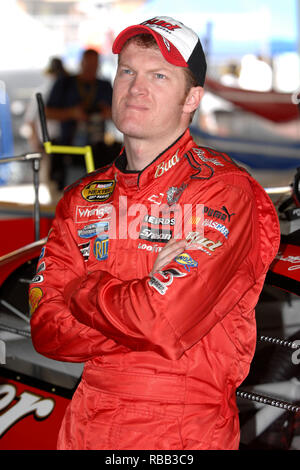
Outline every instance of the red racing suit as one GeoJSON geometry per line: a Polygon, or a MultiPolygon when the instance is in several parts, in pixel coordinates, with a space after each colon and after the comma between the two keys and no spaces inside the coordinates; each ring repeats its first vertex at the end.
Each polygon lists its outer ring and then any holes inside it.
{"type": "Polygon", "coordinates": [[[56,216],[38,265],[38,272],[30,286],[31,326],[33,344],[38,352],[54,360],[85,363],[81,381],[65,414],[58,438],[58,449],[149,449],[153,450],[196,449],[239,449],[239,422],[236,401],[236,389],[247,376],[256,345],[255,308],[269,265],[277,253],[280,237],[277,215],[268,196],[256,181],[225,154],[196,145],[188,131],[141,172],[126,172],[126,156],[122,153],[112,165],[91,173],[67,188],[57,207],[56,216]],[[155,259],[171,237],[187,239],[189,243],[185,251],[175,258],[160,271],[150,275],[155,259]]]}

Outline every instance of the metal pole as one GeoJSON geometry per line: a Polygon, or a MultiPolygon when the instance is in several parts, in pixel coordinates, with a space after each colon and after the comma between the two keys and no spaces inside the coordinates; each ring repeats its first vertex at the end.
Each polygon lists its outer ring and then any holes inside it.
{"type": "Polygon", "coordinates": [[[39,159],[34,159],[32,163],[33,167],[33,180],[35,197],[34,202],[34,211],[35,241],[38,241],[40,238],[40,216],[39,195],[39,177],[40,163],[39,159]]]}
{"type": "Polygon", "coordinates": [[[287,411],[294,412],[298,412],[300,411],[300,407],[296,404],[285,401],[275,398],[260,394],[241,389],[237,389],[236,394],[238,397],[253,401],[267,405],[273,406],[287,411]]]}

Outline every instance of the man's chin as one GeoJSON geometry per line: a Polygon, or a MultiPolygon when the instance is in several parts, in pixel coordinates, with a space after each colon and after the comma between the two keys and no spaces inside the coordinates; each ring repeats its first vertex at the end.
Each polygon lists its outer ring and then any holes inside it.
{"type": "Polygon", "coordinates": [[[140,122],[138,125],[133,125],[129,123],[124,123],[124,125],[116,126],[121,133],[126,137],[140,139],[146,138],[148,136],[143,125],[142,127],[140,122]]]}

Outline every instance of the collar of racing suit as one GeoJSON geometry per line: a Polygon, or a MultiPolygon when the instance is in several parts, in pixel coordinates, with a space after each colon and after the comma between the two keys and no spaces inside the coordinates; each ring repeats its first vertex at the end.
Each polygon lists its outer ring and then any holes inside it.
{"type": "Polygon", "coordinates": [[[115,170],[115,178],[118,183],[129,188],[141,188],[146,186],[157,177],[177,162],[184,153],[191,149],[194,144],[188,128],[181,136],[166,149],[153,159],[152,162],[141,171],[132,171],[126,170],[127,161],[125,148],[114,163],[115,170]]]}

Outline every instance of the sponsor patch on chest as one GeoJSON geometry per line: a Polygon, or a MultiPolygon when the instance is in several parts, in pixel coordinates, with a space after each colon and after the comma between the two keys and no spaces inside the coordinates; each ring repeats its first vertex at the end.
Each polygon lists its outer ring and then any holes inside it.
{"type": "Polygon", "coordinates": [[[94,250],[93,248],[94,255],[97,261],[107,260],[108,256],[108,252],[109,238],[107,235],[102,235],[97,237],[94,243],[94,250]]]}
{"type": "Polygon", "coordinates": [[[170,230],[153,228],[153,227],[149,228],[142,225],[141,230],[139,236],[140,239],[147,240],[151,242],[158,242],[167,243],[172,237],[172,233],[170,230]]]}
{"type": "Polygon", "coordinates": [[[109,228],[109,222],[96,222],[98,223],[93,223],[85,226],[77,231],[79,237],[82,238],[91,238],[96,236],[103,232],[107,232],[109,228]]]}
{"type": "Polygon", "coordinates": [[[115,180],[99,180],[88,183],[82,190],[81,194],[84,199],[89,202],[104,202],[108,200],[111,196],[115,188],[115,180]]]}
{"type": "Polygon", "coordinates": [[[75,215],[75,223],[81,223],[96,222],[102,219],[105,219],[110,217],[113,211],[113,205],[109,204],[102,205],[96,204],[98,205],[84,206],[76,206],[75,215]]]}

